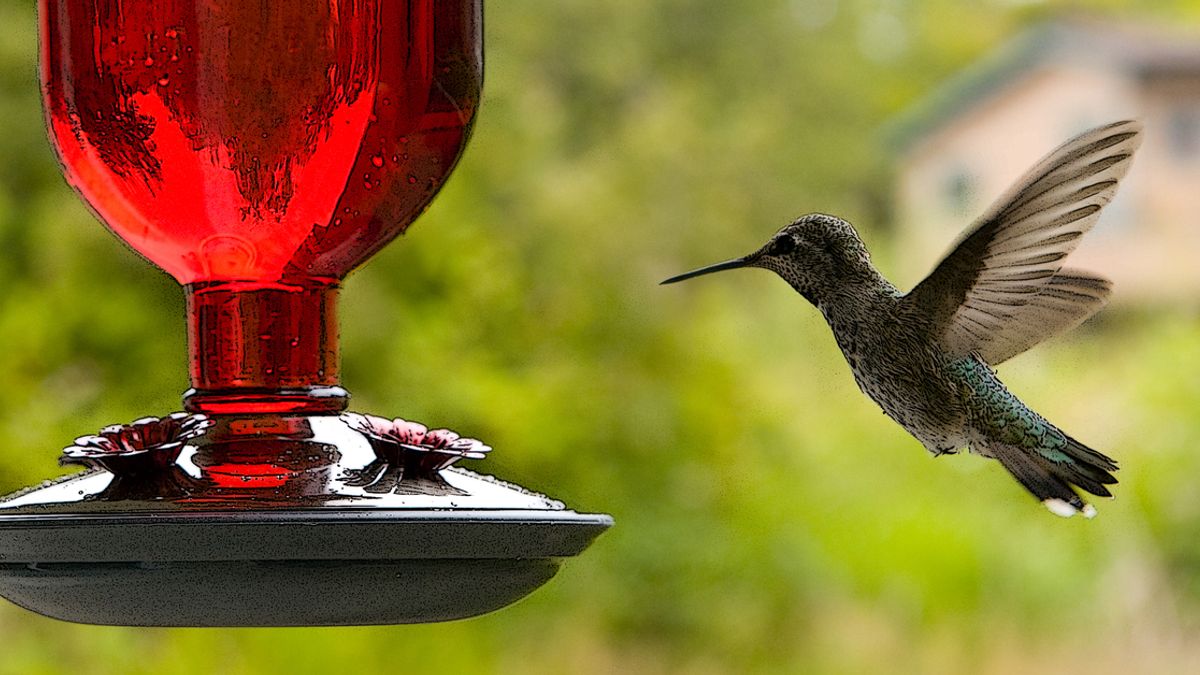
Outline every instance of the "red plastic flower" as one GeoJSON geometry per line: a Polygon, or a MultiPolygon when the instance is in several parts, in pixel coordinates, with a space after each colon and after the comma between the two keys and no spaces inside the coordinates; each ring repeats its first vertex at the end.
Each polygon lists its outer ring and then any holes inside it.
{"type": "Polygon", "coordinates": [[[345,413],[340,417],[346,424],[368,438],[380,459],[425,473],[433,473],[448,467],[461,459],[483,459],[492,448],[475,439],[461,437],[456,433],[447,429],[428,430],[424,425],[398,418],[391,420],[382,417],[357,413],[345,413]]]}
{"type": "Polygon", "coordinates": [[[149,417],[139,419],[125,425],[114,425],[103,428],[97,434],[77,438],[73,445],[63,448],[60,464],[76,464],[105,469],[113,473],[131,473],[147,470],[164,469],[175,461],[183,448],[188,442],[202,435],[214,422],[203,415],[178,412],[161,418],[149,417]]]}

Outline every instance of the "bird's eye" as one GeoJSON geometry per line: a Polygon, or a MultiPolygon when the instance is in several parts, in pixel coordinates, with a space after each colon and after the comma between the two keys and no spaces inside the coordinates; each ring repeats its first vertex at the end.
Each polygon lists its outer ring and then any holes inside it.
{"type": "Polygon", "coordinates": [[[778,256],[786,255],[792,252],[796,247],[796,243],[793,237],[785,235],[777,238],[773,241],[767,252],[769,255],[778,256]]]}

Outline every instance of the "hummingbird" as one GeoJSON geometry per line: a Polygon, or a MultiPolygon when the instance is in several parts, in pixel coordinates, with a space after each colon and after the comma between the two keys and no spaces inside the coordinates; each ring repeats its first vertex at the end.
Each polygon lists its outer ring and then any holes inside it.
{"type": "Polygon", "coordinates": [[[1110,498],[1117,461],[1077,441],[1019,400],[998,378],[993,367],[1047,339],[1077,326],[1107,303],[1112,283],[1094,274],[1063,267],[1063,261],[1111,201],[1141,141],[1141,123],[1127,120],[1091,129],[1067,141],[1040,160],[974,222],[928,276],[904,294],[877,271],[860,236],[848,221],[821,213],[806,214],[780,230],[754,253],[665,279],[662,285],[735,268],[763,268],[775,273],[822,313],[860,389],[933,455],[953,454],[964,448],[999,462],[1018,483],[1057,515],[1094,517],[1096,510],[1075,490],[1110,498]]]}

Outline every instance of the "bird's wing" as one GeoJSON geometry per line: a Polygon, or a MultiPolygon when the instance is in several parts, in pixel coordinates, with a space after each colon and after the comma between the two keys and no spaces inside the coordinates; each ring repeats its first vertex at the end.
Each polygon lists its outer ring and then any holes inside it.
{"type": "Polygon", "coordinates": [[[1103,280],[1075,273],[1059,275],[1062,259],[1074,249],[1080,237],[1093,226],[1102,207],[1113,197],[1141,139],[1141,124],[1135,121],[1123,121],[1087,131],[1052,151],[985,212],[937,267],[902,300],[907,309],[926,318],[934,336],[951,357],[976,353],[992,365],[1082,321],[1102,305],[1109,285],[1103,280]]]}
{"type": "Polygon", "coordinates": [[[1011,309],[1009,317],[1002,330],[990,334],[979,351],[988,363],[997,365],[1049,338],[1063,333],[1077,326],[1105,305],[1111,291],[1111,283],[1106,279],[1075,270],[1068,270],[1064,268],[1047,280],[1037,293],[1023,305],[1011,309]]]}

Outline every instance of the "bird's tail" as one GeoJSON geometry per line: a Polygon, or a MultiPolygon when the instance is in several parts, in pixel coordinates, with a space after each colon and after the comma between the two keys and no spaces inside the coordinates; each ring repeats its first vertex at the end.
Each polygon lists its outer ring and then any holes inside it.
{"type": "Polygon", "coordinates": [[[1117,483],[1117,479],[1111,473],[1119,468],[1114,460],[1059,432],[1052,438],[1053,446],[1030,449],[993,440],[987,442],[987,453],[996,458],[1015,479],[1055,514],[1068,518],[1078,512],[1089,518],[1096,514],[1095,508],[1083,500],[1072,486],[1097,496],[1112,497],[1106,486],[1117,483]]]}

